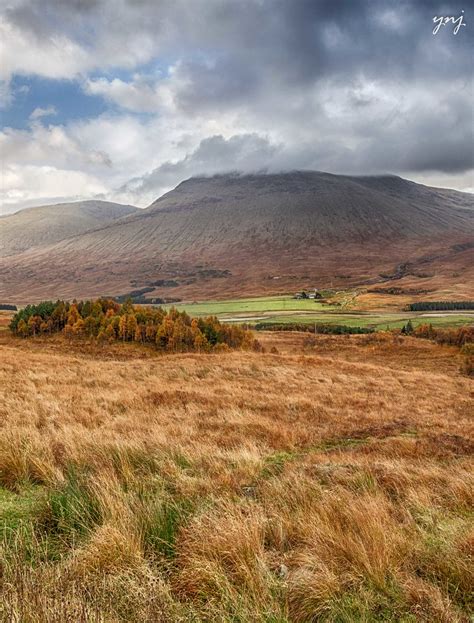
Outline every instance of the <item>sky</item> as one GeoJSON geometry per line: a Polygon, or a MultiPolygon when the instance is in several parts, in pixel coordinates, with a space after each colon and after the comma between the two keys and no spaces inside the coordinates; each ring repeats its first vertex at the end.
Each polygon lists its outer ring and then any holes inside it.
{"type": "Polygon", "coordinates": [[[421,183],[474,192],[473,79],[474,0],[453,2],[362,0],[0,0],[0,215],[33,205],[94,198],[145,206],[188,177],[233,171],[256,172],[307,169],[346,174],[397,174],[421,183]],[[435,29],[434,17],[462,18],[462,22],[450,22],[435,29]]]}

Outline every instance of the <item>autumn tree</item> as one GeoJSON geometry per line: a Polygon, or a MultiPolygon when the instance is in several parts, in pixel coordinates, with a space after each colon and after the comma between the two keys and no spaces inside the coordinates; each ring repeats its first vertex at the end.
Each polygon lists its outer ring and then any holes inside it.
{"type": "Polygon", "coordinates": [[[73,326],[72,324],[72,332],[74,336],[80,336],[84,334],[84,320],[80,317],[73,326]]]}
{"type": "Polygon", "coordinates": [[[124,342],[127,338],[127,316],[123,314],[120,318],[119,323],[119,329],[118,334],[119,338],[123,340],[124,342]]]}
{"type": "Polygon", "coordinates": [[[139,325],[137,322],[137,326],[134,337],[134,341],[143,343],[145,340],[146,329],[145,325],[140,323],[139,325]]]}
{"type": "Polygon", "coordinates": [[[146,324],[145,331],[145,340],[148,342],[153,342],[153,344],[156,340],[157,326],[150,321],[146,324]]]}
{"type": "Polygon", "coordinates": [[[126,323],[127,339],[130,340],[134,340],[137,329],[137,325],[138,326],[136,317],[134,313],[131,313],[126,316],[126,323]]]}
{"type": "Polygon", "coordinates": [[[25,338],[28,336],[28,326],[25,320],[21,319],[18,323],[16,331],[17,331],[18,335],[25,338]]]}
{"type": "Polygon", "coordinates": [[[42,321],[42,320],[41,316],[36,315],[29,317],[28,324],[28,331],[30,335],[36,335],[40,332],[42,321]]]}
{"type": "Polygon", "coordinates": [[[105,337],[108,341],[112,341],[116,339],[117,335],[117,333],[115,329],[114,323],[109,323],[106,327],[104,331],[104,335],[105,337]]]}
{"type": "Polygon", "coordinates": [[[74,304],[70,307],[67,319],[67,324],[72,326],[76,324],[77,322],[81,317],[80,315],[76,304],[74,304]]]}
{"type": "Polygon", "coordinates": [[[171,338],[173,334],[174,326],[174,322],[172,318],[168,316],[166,316],[158,328],[156,334],[156,344],[158,348],[163,349],[167,349],[171,338]]]}
{"type": "MultiPolygon", "coordinates": [[[[61,332],[68,339],[78,336],[96,337],[101,340],[121,340],[155,344],[158,349],[178,352],[191,351],[226,350],[226,348],[252,348],[252,333],[241,327],[223,324],[214,316],[206,318],[192,319],[189,315],[174,308],[166,312],[163,308],[134,306],[130,299],[121,305],[110,299],[101,298],[94,300],[66,302],[62,301],[45,301],[35,305],[29,305],[17,312],[13,317],[9,326],[11,331],[23,337],[45,333],[61,332]]],[[[471,333],[452,332],[443,334],[442,339],[447,343],[461,344],[471,339],[471,333]]]]}
{"type": "Polygon", "coordinates": [[[100,323],[99,318],[89,315],[84,320],[84,333],[90,337],[97,335],[100,323]]]}

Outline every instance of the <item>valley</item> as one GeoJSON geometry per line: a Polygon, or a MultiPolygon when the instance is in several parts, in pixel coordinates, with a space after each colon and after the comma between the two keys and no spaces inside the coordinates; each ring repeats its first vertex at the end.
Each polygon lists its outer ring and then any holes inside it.
{"type": "Polygon", "coordinates": [[[376,310],[365,310],[364,294],[360,295],[360,302],[357,291],[341,291],[330,295],[328,304],[311,299],[297,299],[288,295],[186,303],[175,303],[163,306],[168,309],[172,307],[196,317],[214,315],[223,322],[244,323],[257,329],[269,322],[280,324],[298,323],[310,325],[319,324],[332,324],[364,327],[377,329],[400,328],[410,320],[414,325],[430,323],[436,326],[456,326],[474,323],[474,311],[468,310],[457,312],[450,311],[416,312],[409,312],[402,310],[400,304],[393,306],[393,301],[379,300],[376,310]]]}

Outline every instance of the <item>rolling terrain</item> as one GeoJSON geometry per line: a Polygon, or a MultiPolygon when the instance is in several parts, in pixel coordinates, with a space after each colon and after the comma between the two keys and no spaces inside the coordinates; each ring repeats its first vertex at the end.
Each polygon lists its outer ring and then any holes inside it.
{"type": "Polygon", "coordinates": [[[36,249],[48,246],[62,240],[111,223],[115,220],[133,213],[139,210],[133,206],[95,200],[41,206],[22,210],[13,214],[0,217],[0,257],[14,255],[30,249],[36,249]]]}
{"type": "Polygon", "coordinates": [[[472,195],[449,190],[426,187],[394,176],[372,177],[347,177],[315,172],[293,172],[273,175],[225,175],[187,180],[143,210],[110,224],[39,249],[32,249],[0,261],[3,278],[0,288],[0,298],[5,301],[20,302],[43,298],[126,294],[131,291],[145,289],[153,296],[188,299],[281,292],[308,286],[396,283],[403,287],[420,288],[437,291],[447,286],[452,296],[467,297],[473,280],[474,210],[472,195]]]}

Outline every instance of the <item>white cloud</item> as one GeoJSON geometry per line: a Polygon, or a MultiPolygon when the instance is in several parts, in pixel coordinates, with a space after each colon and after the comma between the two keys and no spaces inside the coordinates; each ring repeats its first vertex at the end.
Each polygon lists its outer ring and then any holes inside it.
{"type": "Polygon", "coordinates": [[[1,207],[0,214],[6,214],[22,207],[51,203],[66,199],[71,200],[88,199],[98,194],[106,193],[108,189],[103,182],[92,175],[79,171],[61,169],[49,166],[19,165],[10,164],[3,167],[2,174],[2,182],[0,188],[0,199],[1,207]]]}
{"type": "Polygon", "coordinates": [[[167,108],[171,108],[173,104],[170,92],[166,82],[153,81],[137,73],[129,83],[117,78],[110,80],[104,77],[96,79],[88,79],[84,84],[84,88],[85,92],[91,95],[101,96],[108,101],[124,109],[137,112],[158,113],[167,108]]]}
{"type": "Polygon", "coordinates": [[[49,116],[53,116],[57,114],[57,109],[53,106],[51,105],[45,108],[38,107],[34,109],[29,118],[34,121],[43,117],[49,116]]]}
{"type": "Polygon", "coordinates": [[[80,73],[93,65],[86,51],[77,43],[63,35],[55,34],[45,38],[33,38],[24,30],[15,26],[4,19],[0,23],[0,56],[3,60],[0,64],[0,79],[8,82],[14,73],[31,74],[39,75],[50,78],[69,78],[80,73]]]}
{"type": "Polygon", "coordinates": [[[85,146],[71,134],[69,128],[54,125],[44,126],[36,121],[31,127],[25,130],[6,128],[0,132],[0,150],[2,154],[2,163],[16,165],[22,164],[40,166],[46,164],[53,167],[77,169],[81,170],[88,169],[99,172],[100,167],[107,169],[111,164],[107,154],[89,146],[85,146]]]}
{"type": "MultiPolygon", "coordinates": [[[[456,102],[448,94],[434,105],[430,98],[414,87],[400,94],[397,84],[386,83],[383,90],[379,84],[358,80],[353,83],[324,83],[324,90],[302,98],[300,93],[286,98],[284,107],[268,108],[262,100],[260,108],[223,111],[217,117],[202,113],[184,116],[178,108],[167,107],[166,114],[139,116],[127,113],[102,115],[94,119],[71,122],[63,126],[43,125],[38,119],[26,130],[5,129],[0,135],[0,147],[6,165],[15,165],[14,171],[17,177],[23,165],[29,173],[17,178],[19,193],[14,195],[12,185],[4,199],[10,204],[27,205],[37,192],[39,198],[52,196],[51,180],[61,180],[58,171],[78,172],[81,190],[103,193],[106,198],[145,206],[188,176],[235,170],[249,171],[267,169],[271,171],[299,168],[326,170],[338,173],[364,173],[399,172],[412,179],[430,183],[465,188],[473,186],[470,172],[441,176],[427,170],[413,173],[414,162],[423,162],[423,153],[445,153],[441,150],[452,149],[454,159],[468,139],[453,130],[452,145],[446,141],[445,125],[453,126],[456,117],[465,114],[461,97],[457,106],[451,106],[451,116],[443,116],[447,101],[456,102]],[[52,167],[41,189],[41,176],[36,176],[33,185],[29,172],[45,166],[52,167]],[[425,147],[416,132],[417,127],[422,127],[425,139],[438,148],[431,150],[425,147]],[[377,136],[373,132],[374,123],[378,128],[377,136]],[[383,144],[377,141],[382,134],[383,144]]],[[[67,192],[68,186],[60,183],[61,192],[67,192]]],[[[77,196],[77,185],[71,195],[77,196]]]]}

